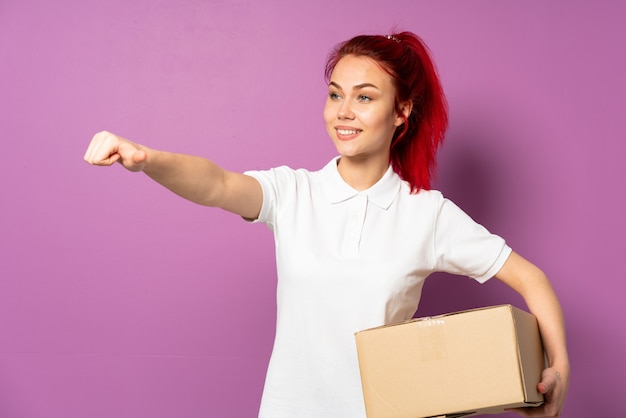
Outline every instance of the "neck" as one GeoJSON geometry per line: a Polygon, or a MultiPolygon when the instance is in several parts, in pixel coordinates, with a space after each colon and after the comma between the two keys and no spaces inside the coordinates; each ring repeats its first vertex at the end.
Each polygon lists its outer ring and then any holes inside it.
{"type": "Polygon", "coordinates": [[[388,159],[378,159],[377,161],[367,160],[357,160],[342,156],[338,162],[338,169],[339,173],[345,182],[353,188],[360,191],[368,189],[378,182],[384,175],[388,169],[389,163],[388,159]]]}

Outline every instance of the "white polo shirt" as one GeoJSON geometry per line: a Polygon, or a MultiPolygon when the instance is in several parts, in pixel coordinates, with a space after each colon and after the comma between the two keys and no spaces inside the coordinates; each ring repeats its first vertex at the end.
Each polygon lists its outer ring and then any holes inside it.
{"type": "Polygon", "coordinates": [[[336,157],[320,171],[294,170],[284,166],[269,170],[246,172],[259,181],[263,190],[263,205],[257,222],[265,223],[274,233],[278,276],[277,299],[277,326],[274,346],[267,373],[259,418],[365,418],[365,413],[354,336],[354,332],[372,327],[410,319],[416,311],[425,278],[432,272],[441,271],[470,276],[483,283],[497,273],[512,252],[503,239],[490,233],[437,191],[422,191],[411,195],[409,187],[390,167],[378,183],[365,191],[357,191],[344,182],[338,171],[336,157]]]}

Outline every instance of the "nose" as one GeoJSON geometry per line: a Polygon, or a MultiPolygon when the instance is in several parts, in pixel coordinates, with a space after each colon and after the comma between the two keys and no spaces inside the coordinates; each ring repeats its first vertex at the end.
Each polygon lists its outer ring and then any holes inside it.
{"type": "Polygon", "coordinates": [[[338,114],[337,115],[339,119],[354,119],[354,114],[351,107],[350,102],[349,100],[343,100],[340,105],[338,110],[338,114]]]}

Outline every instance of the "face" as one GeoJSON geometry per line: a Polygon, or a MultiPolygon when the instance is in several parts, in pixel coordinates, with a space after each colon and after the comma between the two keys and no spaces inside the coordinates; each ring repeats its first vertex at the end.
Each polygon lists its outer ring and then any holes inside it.
{"type": "Polygon", "coordinates": [[[329,92],[324,111],[324,115],[327,131],[334,143],[340,156],[353,159],[378,159],[388,164],[391,141],[395,131],[403,122],[395,107],[396,90],[392,83],[392,78],[371,58],[348,55],[342,58],[336,65],[330,77],[329,92]]]}

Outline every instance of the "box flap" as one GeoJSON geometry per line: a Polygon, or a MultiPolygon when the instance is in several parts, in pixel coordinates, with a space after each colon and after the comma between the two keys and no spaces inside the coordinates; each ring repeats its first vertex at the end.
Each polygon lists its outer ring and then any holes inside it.
{"type": "Polygon", "coordinates": [[[512,306],[511,308],[515,324],[520,368],[520,372],[524,389],[526,402],[535,406],[540,405],[544,400],[544,396],[537,390],[537,385],[541,380],[541,376],[542,372],[545,367],[545,361],[542,343],[536,319],[533,315],[529,313],[512,306]]]}

